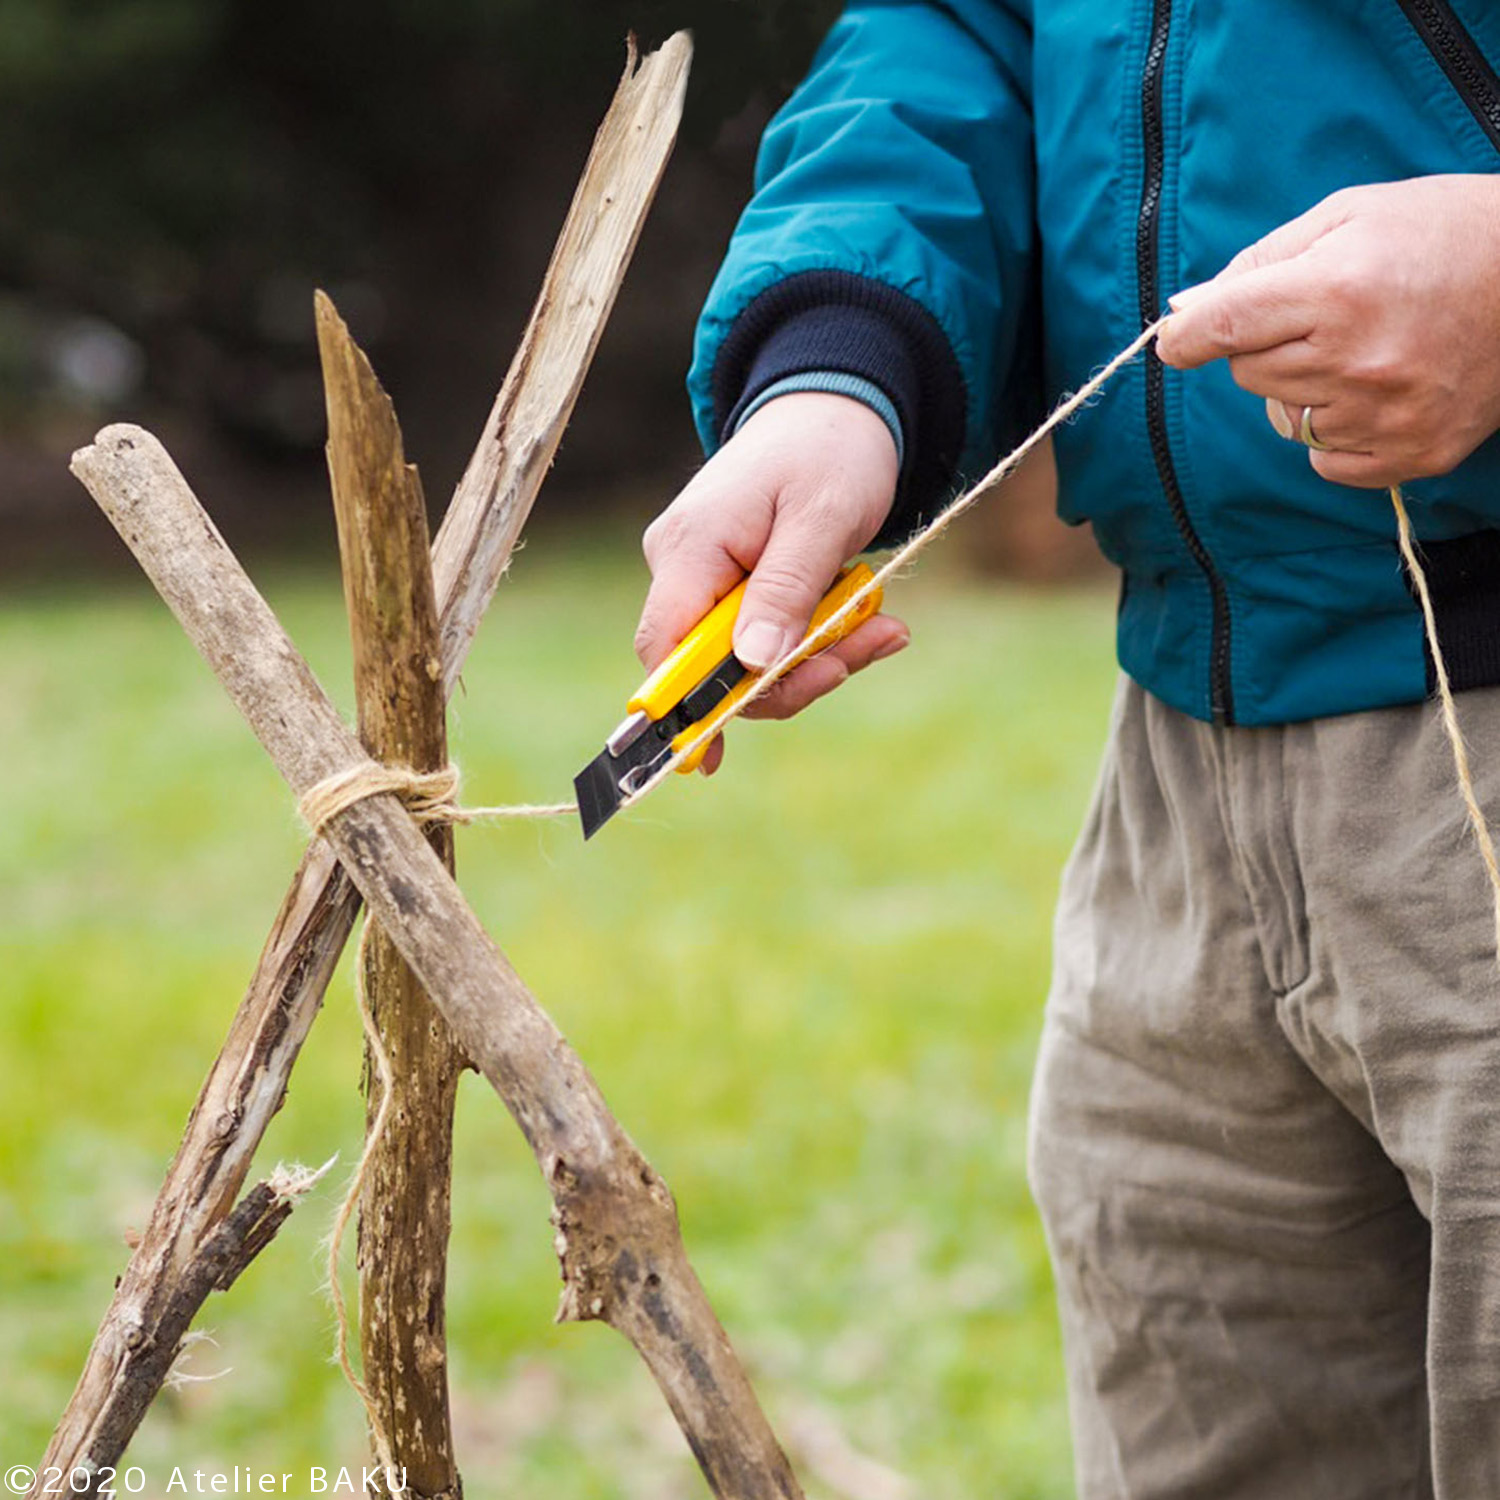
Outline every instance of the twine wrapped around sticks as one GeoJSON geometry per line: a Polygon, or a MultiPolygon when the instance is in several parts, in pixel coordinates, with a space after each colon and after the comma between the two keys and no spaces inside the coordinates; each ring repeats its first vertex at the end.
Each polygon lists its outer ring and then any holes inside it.
{"type": "Polygon", "coordinates": [[[474,807],[460,805],[456,800],[461,775],[455,765],[425,774],[400,765],[384,765],[371,759],[348,768],[315,784],[299,799],[298,812],[314,833],[321,833],[328,822],[349,807],[369,797],[389,793],[397,795],[420,824],[468,824],[491,820],[553,818],[577,812],[576,801],[548,804],[516,804],[474,807]]]}

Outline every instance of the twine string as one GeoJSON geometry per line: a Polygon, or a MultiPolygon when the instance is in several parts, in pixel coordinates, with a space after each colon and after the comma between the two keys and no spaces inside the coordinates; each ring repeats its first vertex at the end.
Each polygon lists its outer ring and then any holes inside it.
{"type": "MultiPolygon", "coordinates": [[[[952,501],[900,548],[824,622],[809,643],[806,637],[763,672],[744,695],[724,705],[684,747],[671,755],[638,789],[621,800],[622,810],[639,802],[800,663],[832,644],[842,626],[871,594],[908,567],[964,513],[987,497],[1059,426],[1088,404],[1120,371],[1138,357],[1165,323],[1165,316],[1149,325],[1127,346],[1105,364],[1079,390],[1065,397],[1036,429],[977,482],[952,501]]],[[[576,802],[465,808],[456,802],[458,775],[453,766],[426,774],[369,760],[332,775],[309,789],[298,804],[302,817],[316,833],[343,810],[365,798],[388,792],[399,795],[419,821],[456,823],[563,816],[576,810],[576,802]]]]}
{"type": "Polygon", "coordinates": [[[1427,644],[1433,663],[1443,725],[1452,750],[1458,785],[1493,893],[1497,961],[1500,961],[1500,868],[1490,830],[1475,789],[1467,749],[1458,720],[1455,702],[1443,653],[1438,638],[1435,616],[1425,571],[1418,557],[1401,488],[1393,485],[1390,495],[1396,517],[1399,547],[1420,602],[1427,644]]]}
{"type": "Polygon", "coordinates": [[[298,805],[299,814],[316,835],[322,833],[331,820],[361,800],[388,793],[397,795],[419,823],[467,825],[482,821],[555,818],[577,812],[576,801],[545,804],[510,804],[495,806],[465,806],[456,801],[461,778],[457,767],[451,765],[432,772],[418,772],[399,764],[383,764],[372,759],[359,762],[316,783],[303,794],[298,805]]]}

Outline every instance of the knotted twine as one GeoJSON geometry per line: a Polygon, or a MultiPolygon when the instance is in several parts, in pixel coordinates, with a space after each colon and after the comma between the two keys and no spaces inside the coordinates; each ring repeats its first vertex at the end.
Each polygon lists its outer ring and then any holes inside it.
{"type": "Polygon", "coordinates": [[[298,812],[314,833],[321,833],[329,821],[353,804],[372,796],[391,792],[399,797],[412,815],[422,824],[468,824],[478,821],[506,819],[533,819],[563,816],[576,811],[576,802],[545,804],[513,804],[485,807],[466,807],[455,802],[460,780],[458,768],[451,766],[425,774],[400,765],[387,765],[371,760],[354,765],[315,784],[299,799],[298,812]]]}
{"type": "MultiPolygon", "coordinates": [[[[1151,343],[1168,318],[1155,320],[1075,392],[1065,397],[1031,434],[899,548],[834,612],[808,641],[799,642],[756,678],[749,690],[711,715],[699,732],[620,803],[621,810],[634,806],[811,654],[828,649],[841,626],[871,594],[912,565],[959,517],[989,496],[1057,428],[1082,409],[1151,343]]],[[[312,787],[299,802],[299,812],[315,833],[352,804],[381,793],[395,793],[421,823],[469,824],[478,821],[551,818],[575,812],[576,802],[465,807],[457,803],[458,771],[453,767],[425,774],[371,760],[339,772],[312,787]]],[[[369,928],[367,919],[356,952],[356,993],[364,1036],[381,1081],[381,1099],[329,1241],[328,1277],[337,1320],[336,1356],[346,1379],[364,1403],[378,1459],[391,1466],[389,1441],[364,1382],[354,1371],[348,1354],[348,1317],[338,1278],[338,1259],[343,1236],[361,1192],[368,1165],[388,1122],[393,1072],[371,1012],[362,974],[369,928]]],[[[1399,549],[1420,604],[1438,692],[1442,723],[1452,751],[1458,785],[1489,881],[1493,898],[1497,963],[1500,959],[1500,863],[1475,788],[1437,629],[1427,578],[1415,545],[1401,489],[1394,485],[1389,492],[1396,518],[1399,549]]]]}

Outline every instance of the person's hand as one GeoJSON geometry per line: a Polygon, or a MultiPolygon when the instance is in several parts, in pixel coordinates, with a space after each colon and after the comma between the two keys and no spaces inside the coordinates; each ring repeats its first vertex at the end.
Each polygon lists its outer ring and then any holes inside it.
{"type": "Polygon", "coordinates": [[[1500,426],[1500,176],[1450,175],[1343,190],[1238,255],[1220,275],[1169,300],[1173,311],[1157,339],[1161,360],[1184,370],[1227,357],[1236,382],[1267,400],[1267,416],[1285,438],[1312,437],[1328,451],[1310,451],[1312,465],[1325,479],[1371,489],[1450,471],[1500,426]]]}
{"type": "MultiPolygon", "coordinates": [[[[804,637],[814,609],[844,563],[872,540],[890,510],[898,475],[897,448],[883,419],[862,403],[840,395],[810,392],[777,397],[751,416],[646,531],[642,545],[653,577],[634,643],[646,669],[653,669],[722,596],[750,574],[734,635],[734,652],[747,667],[763,671],[804,637]]],[[[882,613],[868,620],[843,640],[798,666],[748,709],[746,715],[781,719],[795,714],[872,662],[893,655],[909,642],[904,623],[882,613]]],[[[707,775],[716,769],[723,755],[722,737],[712,744],[702,766],[707,775]]]]}

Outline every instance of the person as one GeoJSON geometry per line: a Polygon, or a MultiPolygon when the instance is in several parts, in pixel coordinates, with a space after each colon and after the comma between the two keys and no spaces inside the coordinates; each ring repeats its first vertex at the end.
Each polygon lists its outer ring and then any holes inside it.
{"type": "MultiPolygon", "coordinates": [[[[1500,9],[1472,0],[1278,0],[1209,6],[1178,0],[854,0],[763,137],[754,189],[704,311],[689,385],[709,461],[644,535],[652,577],[636,644],[648,667],[748,571],[735,650],[761,669],[797,639],[838,566],[861,549],[900,540],[1170,305],[1155,348],[1055,436],[1062,516],[1085,521],[1122,575],[1117,644],[1122,673],[1095,800],[1061,883],[1052,980],[1032,1101],[1029,1172],[1056,1268],[1079,1494],[1089,1500],[1201,1495],[1219,1500],[1467,1500],[1500,1493],[1500,995],[1489,894],[1429,696],[1433,669],[1384,486],[1404,484],[1485,805],[1500,802],[1500,20],[1500,9]]],[[[779,683],[764,711],[788,716],[908,641],[905,625],[883,615],[779,683]]]]}

